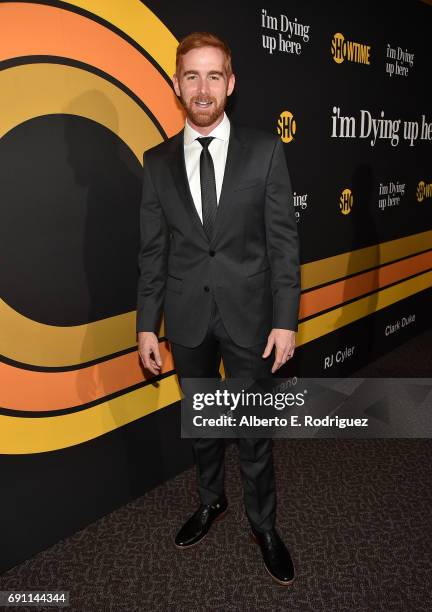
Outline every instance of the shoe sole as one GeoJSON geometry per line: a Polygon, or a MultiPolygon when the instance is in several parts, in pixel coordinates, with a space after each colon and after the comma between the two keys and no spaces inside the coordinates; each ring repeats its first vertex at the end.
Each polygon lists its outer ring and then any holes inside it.
{"type": "MultiPolygon", "coordinates": [[[[206,534],[196,542],[192,544],[186,545],[180,546],[182,545],[178,545],[174,542],[175,547],[178,549],[185,550],[183,549],[188,549],[199,544],[200,543],[206,538],[209,533],[211,528],[210,528],[206,534]]],[[[228,511],[228,506],[223,512],[214,519],[213,523],[220,520],[225,516],[228,511]]]]}
{"type": "MultiPolygon", "coordinates": [[[[290,581],[282,581],[277,578],[270,572],[265,563],[264,561],[263,564],[267,572],[271,577],[274,581],[283,586],[288,586],[292,584],[293,583],[295,579],[295,574],[293,577],[290,581]]],[[[253,542],[259,547],[259,544],[255,536],[252,532],[250,532],[250,536],[253,542]]],[[[295,567],[293,562],[294,571],[295,573],[295,567]]]]}

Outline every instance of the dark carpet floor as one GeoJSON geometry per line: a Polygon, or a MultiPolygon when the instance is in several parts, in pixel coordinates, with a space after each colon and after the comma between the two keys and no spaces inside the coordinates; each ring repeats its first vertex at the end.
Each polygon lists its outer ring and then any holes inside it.
{"type": "MultiPolygon", "coordinates": [[[[278,487],[278,529],[291,551],[297,571],[296,579],[290,587],[283,587],[272,581],[263,566],[259,550],[249,537],[242,501],[242,493],[236,445],[228,446],[226,453],[226,488],[230,507],[225,519],[216,523],[202,543],[182,552],[173,546],[173,536],[197,504],[194,469],[189,470],[0,576],[0,589],[65,589],[70,591],[71,611],[219,611],[416,612],[432,610],[432,440],[274,440],[274,457],[278,487]]],[[[362,370],[359,376],[432,376],[432,331],[428,331],[362,370]]]]}

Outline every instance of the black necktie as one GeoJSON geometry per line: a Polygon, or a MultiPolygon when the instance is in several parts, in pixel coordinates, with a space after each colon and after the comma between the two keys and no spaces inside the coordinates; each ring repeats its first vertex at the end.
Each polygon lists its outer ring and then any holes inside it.
{"type": "Polygon", "coordinates": [[[217,210],[217,197],[215,175],[214,166],[211,154],[208,147],[214,137],[202,137],[197,139],[202,146],[202,150],[200,156],[200,172],[201,194],[202,208],[203,226],[209,240],[212,239],[217,210]]]}

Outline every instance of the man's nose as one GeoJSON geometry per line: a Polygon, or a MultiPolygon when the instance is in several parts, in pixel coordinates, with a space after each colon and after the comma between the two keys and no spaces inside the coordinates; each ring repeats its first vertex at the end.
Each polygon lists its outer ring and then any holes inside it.
{"type": "Polygon", "coordinates": [[[203,94],[207,94],[209,91],[209,84],[207,80],[208,79],[200,79],[199,82],[199,93],[203,94]]]}

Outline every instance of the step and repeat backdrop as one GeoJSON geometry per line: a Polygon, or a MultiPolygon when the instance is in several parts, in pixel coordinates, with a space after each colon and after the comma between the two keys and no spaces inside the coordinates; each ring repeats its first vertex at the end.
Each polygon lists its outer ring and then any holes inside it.
{"type": "Polygon", "coordinates": [[[195,29],[211,31],[226,39],[232,49],[236,88],[226,110],[233,121],[277,133],[283,142],[294,191],[294,202],[301,244],[302,294],[296,355],[282,374],[343,377],[429,326],[432,289],[432,107],[429,40],[432,23],[432,8],[421,2],[309,2],[217,3],[122,0],[41,1],[35,2],[0,2],[0,238],[2,261],[0,272],[0,415],[1,523],[10,525],[0,548],[0,571],[18,563],[191,465],[190,441],[179,439],[179,387],[163,328],[159,331],[164,373],[154,379],[144,377],[136,350],[135,317],[139,231],[138,223],[143,151],[180,131],[185,121],[170,84],[178,40],[195,29]]]}

